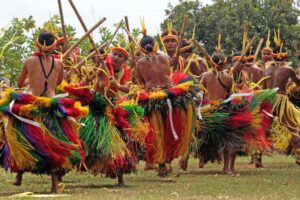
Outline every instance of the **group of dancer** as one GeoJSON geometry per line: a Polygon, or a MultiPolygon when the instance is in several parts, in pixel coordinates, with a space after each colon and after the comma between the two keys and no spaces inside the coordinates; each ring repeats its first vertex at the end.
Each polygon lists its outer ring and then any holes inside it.
{"type": "Polygon", "coordinates": [[[262,167],[262,154],[275,152],[290,153],[296,156],[296,163],[300,166],[300,136],[298,132],[300,124],[299,95],[297,87],[300,83],[300,78],[287,61],[289,55],[282,51],[283,47],[279,32],[274,32],[274,48],[271,48],[270,31],[266,41],[266,46],[261,51],[261,60],[257,61],[257,55],[246,47],[253,46],[244,32],[244,49],[227,58],[221,48],[221,35],[215,52],[209,57],[202,58],[195,47],[200,43],[192,45],[195,39],[181,38],[170,22],[160,36],[160,42],[148,35],[144,22],[142,22],[142,39],[131,44],[131,53],[119,46],[95,49],[91,49],[91,55],[88,60],[76,49],[71,52],[66,59],[62,56],[67,50],[63,48],[65,40],[47,30],[40,33],[36,40],[38,51],[25,60],[17,81],[18,89],[13,89],[7,86],[7,79],[2,79],[0,105],[1,127],[0,142],[1,146],[0,163],[3,168],[17,174],[15,185],[21,185],[23,173],[50,174],[52,179],[52,192],[57,193],[65,175],[69,170],[86,171],[95,174],[101,173],[113,178],[117,178],[120,186],[124,185],[124,174],[135,171],[139,160],[145,161],[145,170],[158,168],[158,176],[165,177],[172,173],[171,161],[180,157],[180,168],[187,170],[189,157],[193,155],[199,158],[199,167],[203,167],[209,161],[224,162],[223,172],[232,175],[236,174],[234,166],[236,155],[241,152],[251,155],[255,167],[262,167]]]}

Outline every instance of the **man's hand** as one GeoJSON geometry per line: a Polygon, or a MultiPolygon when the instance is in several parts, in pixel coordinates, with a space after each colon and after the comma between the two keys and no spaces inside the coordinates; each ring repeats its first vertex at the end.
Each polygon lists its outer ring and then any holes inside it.
{"type": "Polygon", "coordinates": [[[179,59],[175,57],[174,56],[171,60],[172,64],[172,66],[176,68],[177,67],[179,67],[179,59]]]}

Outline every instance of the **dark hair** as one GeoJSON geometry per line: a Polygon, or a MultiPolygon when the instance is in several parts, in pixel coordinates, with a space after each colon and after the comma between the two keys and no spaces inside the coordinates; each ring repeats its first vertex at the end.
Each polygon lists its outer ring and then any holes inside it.
{"type": "Polygon", "coordinates": [[[153,52],[154,48],[155,42],[154,38],[150,36],[145,36],[141,39],[140,44],[140,46],[148,52],[150,53],[153,52]]]}
{"type": "Polygon", "coordinates": [[[233,55],[233,57],[237,56],[241,56],[243,54],[239,51],[235,51],[233,55]]]}
{"type": "MultiPolygon", "coordinates": [[[[182,41],[181,48],[183,48],[190,45],[189,41],[186,39],[185,39],[182,41]]],[[[192,53],[193,52],[193,48],[190,46],[191,47],[184,51],[184,52],[188,53],[192,53]]]]}
{"type": "Polygon", "coordinates": [[[247,54],[247,56],[251,55],[255,55],[256,51],[255,53],[255,50],[251,49],[253,50],[249,50],[247,54]]]}
{"type": "Polygon", "coordinates": [[[50,46],[50,45],[54,44],[55,40],[55,37],[51,32],[47,31],[43,31],[45,32],[41,32],[38,36],[38,42],[42,45],[50,46]]]}
{"type": "Polygon", "coordinates": [[[220,52],[214,52],[212,56],[211,57],[213,62],[217,64],[222,63],[224,62],[226,58],[224,54],[220,52]]]}

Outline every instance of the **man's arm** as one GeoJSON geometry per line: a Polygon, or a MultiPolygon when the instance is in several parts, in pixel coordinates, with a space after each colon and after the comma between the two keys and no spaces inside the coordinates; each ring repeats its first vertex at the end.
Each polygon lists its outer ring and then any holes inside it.
{"type": "Polygon", "coordinates": [[[201,74],[201,70],[199,65],[197,61],[196,62],[192,61],[194,62],[191,62],[190,68],[190,72],[194,75],[196,76],[200,76],[201,74]]]}
{"type": "Polygon", "coordinates": [[[60,85],[63,79],[64,75],[63,65],[61,61],[57,61],[57,65],[59,69],[59,73],[57,81],[57,85],[60,85]]]}
{"type": "Polygon", "coordinates": [[[202,77],[200,81],[201,86],[200,84],[200,86],[201,88],[206,90],[205,93],[206,93],[207,89],[206,80],[206,76],[205,75],[203,76],[202,77]]]}
{"type": "Polygon", "coordinates": [[[297,86],[300,86],[300,77],[296,75],[296,73],[292,68],[290,74],[291,72],[291,78],[294,83],[296,83],[297,86]]]}
{"type": "Polygon", "coordinates": [[[141,62],[140,60],[135,67],[135,75],[138,82],[138,84],[140,84],[144,85],[144,81],[142,75],[140,73],[140,68],[143,64],[142,60],[141,62]]]}
{"type": "Polygon", "coordinates": [[[26,60],[23,65],[20,73],[18,77],[18,79],[17,84],[19,88],[25,87],[28,84],[26,80],[28,73],[27,66],[29,61],[27,60],[26,60]]]}

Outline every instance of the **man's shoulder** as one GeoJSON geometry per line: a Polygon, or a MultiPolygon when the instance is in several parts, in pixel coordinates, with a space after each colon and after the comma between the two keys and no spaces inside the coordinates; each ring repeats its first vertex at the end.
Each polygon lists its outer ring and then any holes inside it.
{"type": "Polygon", "coordinates": [[[32,56],[28,57],[25,61],[25,62],[28,61],[34,61],[38,60],[38,57],[36,56],[32,56]]]}
{"type": "Polygon", "coordinates": [[[26,67],[30,67],[31,66],[38,61],[38,57],[36,56],[31,56],[27,58],[26,58],[24,62],[24,64],[26,67]]]}
{"type": "Polygon", "coordinates": [[[205,77],[213,76],[215,74],[211,71],[207,71],[203,73],[202,76],[202,77],[206,76],[205,77]]]}

